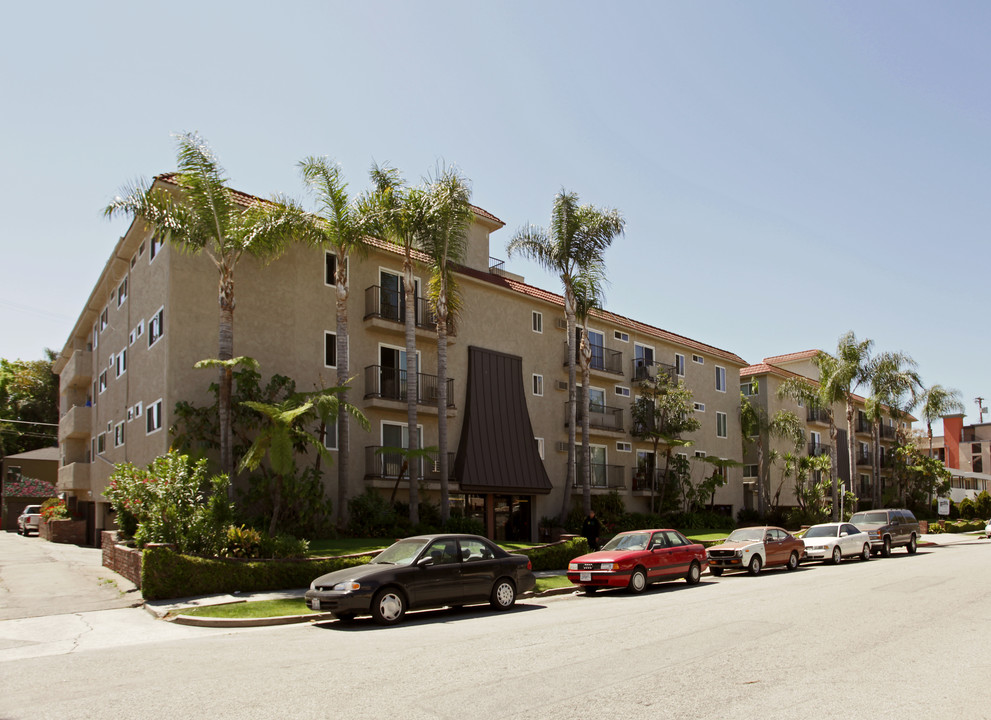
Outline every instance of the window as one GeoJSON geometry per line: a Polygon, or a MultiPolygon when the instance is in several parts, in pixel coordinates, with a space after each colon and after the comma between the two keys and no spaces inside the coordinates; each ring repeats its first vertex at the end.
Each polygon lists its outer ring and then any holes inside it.
{"type": "Polygon", "coordinates": [[[107,389],[108,379],[107,375],[107,371],[103,371],[99,377],[99,394],[101,394],[107,389]]]}
{"type": "Polygon", "coordinates": [[[728,437],[727,430],[727,414],[722,412],[716,412],[716,425],[717,437],[722,438],[728,437]]]}
{"type": "Polygon", "coordinates": [[[626,397],[630,397],[632,391],[628,387],[616,385],[615,388],[615,394],[619,396],[626,397]]]}
{"type": "Polygon", "coordinates": [[[746,382],[740,382],[740,388],[741,394],[747,397],[751,397],[758,394],[757,381],[748,381],[746,382]]]}
{"type": "Polygon", "coordinates": [[[139,246],[138,254],[137,254],[139,258],[143,254],[145,247],[145,245],[143,241],[139,246]]]}
{"type": "Polygon", "coordinates": [[[685,356],[681,354],[675,354],[675,362],[676,374],[683,377],[685,374],[685,356]]]}
{"type": "Polygon", "coordinates": [[[162,425],[162,400],[160,399],[147,407],[146,418],[146,434],[151,434],[161,429],[162,425]]]}
{"type": "Polygon", "coordinates": [[[114,448],[120,447],[124,445],[124,423],[120,421],[114,428],[114,448]]]}
{"type": "Polygon", "coordinates": [[[726,372],[725,368],[719,366],[715,366],[715,387],[718,392],[726,392],[726,372]]]}
{"type": "Polygon", "coordinates": [[[97,454],[101,454],[105,453],[106,447],[106,437],[105,433],[99,433],[96,439],[97,454]]]}
{"type": "Polygon", "coordinates": [[[543,380],[542,375],[534,374],[532,377],[532,394],[535,396],[543,396],[543,380]]]}
{"type": "Polygon", "coordinates": [[[144,332],[144,320],[140,320],[137,325],[135,331],[135,339],[141,337],[144,332]]]}
{"type": "Polygon", "coordinates": [[[534,438],[536,445],[538,454],[541,459],[544,459],[545,455],[545,447],[544,438],[536,437],[534,438]]]}
{"type": "Polygon", "coordinates": [[[753,479],[758,477],[758,464],[749,464],[743,466],[743,477],[746,479],[753,479]]]}
{"type": "Polygon", "coordinates": [[[694,410],[698,412],[705,412],[705,404],[703,403],[696,402],[692,405],[694,406],[694,410]]]}
{"type": "Polygon", "coordinates": [[[108,324],[108,308],[104,308],[100,316],[100,323],[99,321],[100,329],[100,333],[107,328],[108,324]]]}
{"type": "Polygon", "coordinates": [[[693,362],[699,364],[704,364],[704,358],[698,355],[694,354],[693,355],[693,362]]]}
{"type": "Polygon", "coordinates": [[[95,323],[93,327],[93,331],[92,335],[93,341],[93,348],[94,350],[98,348],[99,324],[95,323]]]}
{"type": "Polygon", "coordinates": [[[154,235],[150,241],[149,246],[149,264],[153,261],[160,251],[162,247],[163,243],[161,239],[158,235],[154,235]]]}
{"type": "Polygon", "coordinates": [[[128,344],[129,346],[133,344],[136,338],[134,329],[129,333],[128,344]]]}
{"type": "Polygon", "coordinates": [[[136,265],[137,259],[137,255],[131,257],[130,265],[131,269],[134,269],[136,265]]]}
{"type": "Polygon", "coordinates": [[[123,280],[119,286],[117,292],[117,307],[119,308],[125,302],[127,298],[128,288],[128,278],[125,276],[123,280]]]}
{"type": "Polygon", "coordinates": [[[141,417],[143,410],[143,405],[140,401],[133,406],[134,417],[137,418],[141,417]]]}
{"type": "Polygon", "coordinates": [[[117,354],[115,367],[116,375],[114,375],[118,378],[125,373],[127,368],[126,355],[127,350],[124,348],[117,354]]]}
{"type": "Polygon", "coordinates": [[[617,441],[616,446],[616,450],[619,452],[623,452],[627,453],[632,452],[632,444],[629,442],[617,441]]]}
{"type": "Polygon", "coordinates": [[[324,438],[323,440],[324,446],[327,450],[338,450],[338,426],[335,418],[324,427],[324,438]]]}
{"type": "Polygon", "coordinates": [[[328,250],[329,251],[325,251],[325,285],[336,287],[336,280],[337,258],[336,253],[328,250]]]}
{"type": "Polygon", "coordinates": [[[157,313],[150,318],[148,322],[148,347],[152,347],[160,338],[164,332],[164,307],[159,309],[157,313]]]}
{"type": "Polygon", "coordinates": [[[532,311],[532,328],[533,332],[538,333],[542,333],[542,313],[538,311],[532,311]]]}
{"type": "Polygon", "coordinates": [[[618,331],[614,331],[614,338],[622,342],[628,343],[630,339],[628,333],[616,330],[618,331]]]}
{"type": "Polygon", "coordinates": [[[324,357],[324,366],[330,368],[337,368],[337,338],[336,334],[325,330],[324,357]]]}
{"type": "Polygon", "coordinates": [[[695,458],[700,459],[704,459],[707,455],[708,454],[704,451],[695,451],[694,456],[695,458]]]}
{"type": "Polygon", "coordinates": [[[110,353],[108,360],[108,368],[111,369],[115,367],[115,362],[116,356],[114,353],[110,353]]]}

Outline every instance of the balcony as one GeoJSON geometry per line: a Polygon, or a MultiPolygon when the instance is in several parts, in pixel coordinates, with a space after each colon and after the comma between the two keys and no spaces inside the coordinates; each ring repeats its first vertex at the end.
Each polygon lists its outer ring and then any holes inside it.
{"type": "Polygon", "coordinates": [[[75,462],[63,466],[59,468],[57,485],[59,491],[81,491],[90,490],[90,463],[80,462],[75,462]]]}
{"type": "MultiPolygon", "coordinates": [[[[590,483],[591,488],[603,490],[614,489],[625,489],[625,466],[596,463],[592,462],[591,466],[590,483]]],[[[574,488],[584,488],[584,463],[578,462],[574,488]]]]}
{"type": "Polygon", "coordinates": [[[871,423],[867,421],[865,417],[857,417],[855,424],[855,432],[858,434],[872,434],[872,430],[871,423]]]}
{"type": "MultiPolygon", "coordinates": [[[[406,370],[373,365],[365,367],[365,399],[378,399],[406,403],[407,399],[407,377],[406,370]]],[[[417,373],[417,401],[418,405],[436,406],[437,402],[439,382],[437,376],[417,373]]],[[[447,378],[447,408],[454,408],[454,379],[447,378]]]]}
{"type": "MultiPolygon", "coordinates": [[[[623,425],[623,409],[592,403],[589,409],[589,429],[612,432],[625,433],[623,425]]],[[[576,414],[576,422],[578,430],[582,427],[584,414],[580,396],[577,401],[576,414]]],[[[568,423],[568,404],[565,402],[565,427],[568,423]]]]}
{"type": "Polygon", "coordinates": [[[654,494],[658,494],[662,492],[668,493],[679,492],[676,483],[665,479],[665,474],[663,469],[656,469],[652,471],[639,469],[634,471],[632,486],[633,492],[640,492],[649,493],[653,487],[654,494]]]}
{"type": "Polygon", "coordinates": [[[896,428],[892,426],[884,425],[880,425],[880,436],[882,440],[894,440],[896,436],[896,428]]]}
{"type": "Polygon", "coordinates": [[[817,423],[827,425],[829,424],[829,413],[824,409],[816,407],[811,407],[807,409],[807,422],[817,423]]]}
{"type": "Polygon", "coordinates": [[[858,466],[871,466],[873,463],[873,459],[872,454],[868,451],[858,450],[855,456],[856,464],[858,466]]]}
{"type": "Polygon", "coordinates": [[[634,359],[632,362],[631,382],[648,381],[654,382],[660,373],[667,374],[673,384],[677,382],[676,366],[657,362],[647,361],[643,359],[634,359]]]}
{"type": "Polygon", "coordinates": [[[76,439],[88,439],[92,434],[92,423],[93,407],[85,405],[76,405],[67,411],[59,421],[59,440],[76,439]]]}
{"type": "MultiPolygon", "coordinates": [[[[622,366],[623,360],[621,351],[611,350],[598,345],[591,345],[592,354],[590,360],[590,370],[619,375],[623,374],[622,366]]],[[[563,355],[565,367],[568,363],[568,346],[565,342],[563,355]]],[[[576,366],[580,368],[580,350],[576,345],[576,366]]]]}
{"type": "Polygon", "coordinates": [[[93,373],[93,365],[92,352],[88,350],[75,350],[60,374],[60,384],[63,389],[69,387],[81,387],[88,388],[92,381],[93,373]]]}
{"type": "Polygon", "coordinates": [[[813,443],[808,443],[808,455],[814,457],[824,455],[829,455],[831,451],[831,446],[819,443],[813,443]]]}
{"type": "MultiPolygon", "coordinates": [[[[405,329],[405,296],[398,291],[385,288],[376,285],[365,289],[365,312],[364,319],[375,325],[388,329],[405,329]]],[[[418,330],[432,332],[436,331],[436,319],[426,298],[418,296],[415,299],[415,325],[418,330]]],[[[448,334],[453,335],[453,324],[449,322],[448,334]]]]}
{"type": "MultiPolygon", "coordinates": [[[[396,480],[399,476],[405,461],[401,453],[395,452],[378,452],[383,446],[365,446],[365,479],[381,479],[396,480]]],[[[439,464],[435,461],[426,460],[421,458],[415,461],[418,467],[418,478],[425,480],[439,480],[439,464]]],[[[454,471],[454,453],[448,453],[448,470],[449,480],[455,480],[454,471]]],[[[403,472],[403,480],[408,482],[409,476],[408,472],[403,472]]]]}

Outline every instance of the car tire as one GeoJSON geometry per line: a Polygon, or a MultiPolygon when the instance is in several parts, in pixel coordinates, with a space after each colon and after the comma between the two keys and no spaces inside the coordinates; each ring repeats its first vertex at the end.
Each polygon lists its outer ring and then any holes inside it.
{"type": "Polygon", "coordinates": [[[838,546],[834,546],[831,557],[832,564],[837,565],[841,563],[842,559],[842,552],[838,546]]]}
{"type": "Polygon", "coordinates": [[[891,542],[889,537],[885,537],[883,541],[883,545],[881,551],[881,555],[886,558],[891,557],[891,542]]]}
{"type": "Polygon", "coordinates": [[[863,561],[867,561],[870,560],[872,555],[869,543],[865,543],[862,551],[860,556],[863,561]]]}
{"type": "Polygon", "coordinates": [[[723,568],[715,567],[710,567],[709,570],[710,574],[716,577],[722,576],[723,572],[723,568]]]}
{"type": "Polygon", "coordinates": [[[701,578],[701,566],[697,561],[693,561],[690,566],[685,578],[687,584],[691,585],[698,584],[701,578]]]}
{"type": "Polygon", "coordinates": [[[493,608],[500,611],[508,610],[514,605],[516,597],[516,590],[512,581],[507,578],[501,578],[494,583],[490,598],[490,603],[493,608]]]}
{"type": "Polygon", "coordinates": [[[790,571],[796,570],[800,563],[800,559],[797,552],[793,551],[790,556],[787,564],[786,569],[790,571]]]}
{"type": "Polygon", "coordinates": [[[755,555],[752,559],[749,564],[748,569],[749,574],[755,576],[759,574],[762,568],[762,561],[760,555],[755,555]]]}
{"type": "Polygon", "coordinates": [[[645,570],[641,567],[636,567],[631,575],[628,586],[628,590],[633,593],[639,593],[643,591],[647,584],[647,578],[645,570]]]}
{"type": "Polygon", "coordinates": [[[355,618],[355,614],[351,613],[334,613],[334,617],[341,622],[347,624],[353,622],[355,618]]]}
{"type": "Polygon", "coordinates": [[[595,594],[597,590],[597,586],[581,586],[581,590],[582,590],[584,594],[589,595],[595,594]]]}
{"type": "Polygon", "coordinates": [[[917,543],[916,536],[913,534],[911,537],[910,541],[906,548],[909,554],[915,554],[917,550],[917,543]]]}
{"type": "Polygon", "coordinates": [[[406,599],[396,587],[386,587],[377,592],[372,601],[371,610],[372,617],[377,624],[384,625],[392,625],[398,623],[406,612],[406,599]]]}

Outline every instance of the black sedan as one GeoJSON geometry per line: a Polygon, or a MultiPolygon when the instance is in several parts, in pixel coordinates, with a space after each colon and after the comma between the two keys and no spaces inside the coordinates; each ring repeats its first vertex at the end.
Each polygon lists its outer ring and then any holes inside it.
{"type": "Polygon", "coordinates": [[[517,595],[535,588],[535,581],[530,560],[524,556],[510,554],[487,539],[476,535],[437,534],[412,537],[398,541],[365,565],[339,570],[314,579],[305,595],[306,604],[311,610],[332,612],[339,619],[346,620],[362,614],[371,614],[376,623],[389,625],[399,622],[407,610],[488,602],[497,610],[506,610],[513,606],[517,595]]]}

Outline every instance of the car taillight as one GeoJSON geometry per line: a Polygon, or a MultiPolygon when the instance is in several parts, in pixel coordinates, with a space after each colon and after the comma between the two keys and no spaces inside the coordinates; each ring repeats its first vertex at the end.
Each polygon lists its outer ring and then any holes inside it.
{"type": "Polygon", "coordinates": [[[532,571],[532,563],[528,558],[527,566],[527,570],[532,571]]]}

